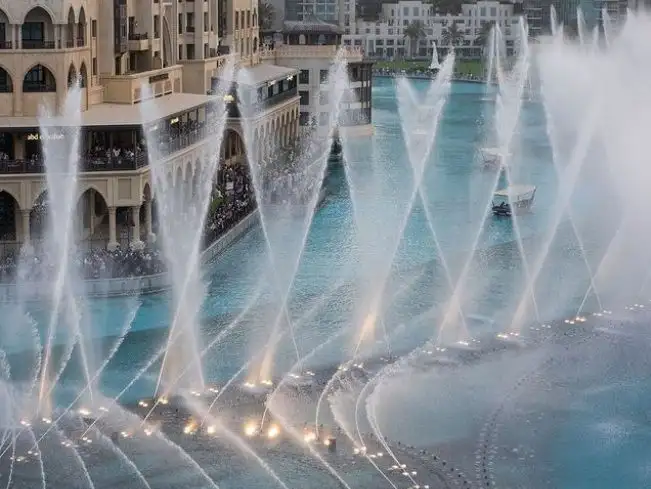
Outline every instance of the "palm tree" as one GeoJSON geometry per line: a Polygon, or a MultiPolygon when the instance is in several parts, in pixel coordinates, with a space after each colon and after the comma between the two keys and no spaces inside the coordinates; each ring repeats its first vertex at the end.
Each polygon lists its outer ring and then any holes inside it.
{"type": "Polygon", "coordinates": [[[258,11],[259,9],[259,23],[261,30],[271,30],[273,22],[275,18],[275,9],[273,5],[268,2],[263,1],[259,3],[258,11]]]}
{"type": "Polygon", "coordinates": [[[451,46],[458,45],[463,37],[463,33],[459,30],[457,24],[453,21],[451,25],[446,29],[442,32],[442,38],[443,44],[447,46],[451,46]]]}
{"type": "Polygon", "coordinates": [[[414,54],[415,48],[418,44],[419,39],[425,37],[425,31],[421,22],[417,20],[409,24],[404,30],[404,37],[409,40],[410,54],[413,58],[414,54]]]}
{"type": "Polygon", "coordinates": [[[484,49],[486,47],[491,38],[491,34],[492,30],[495,25],[495,21],[491,21],[483,24],[478,34],[475,38],[473,42],[474,46],[480,46],[484,49]]]}

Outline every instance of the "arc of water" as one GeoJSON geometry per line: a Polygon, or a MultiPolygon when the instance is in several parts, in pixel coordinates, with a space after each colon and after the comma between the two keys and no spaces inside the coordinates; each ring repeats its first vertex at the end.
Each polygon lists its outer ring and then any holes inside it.
{"type": "Polygon", "coordinates": [[[150,485],[142,473],[137,466],[134,461],[129,458],[120,447],[116,444],[99,429],[96,426],[93,430],[98,437],[105,443],[111,446],[114,451],[119,458],[130,467],[135,474],[137,478],[142,484],[146,489],[151,489],[150,485]]]}
{"type": "Polygon", "coordinates": [[[33,450],[36,455],[37,460],[38,458],[39,469],[41,477],[41,485],[42,489],[46,489],[47,485],[46,480],[46,476],[44,464],[42,457],[42,453],[40,449],[39,445],[36,441],[36,436],[33,429],[29,428],[28,432],[31,436],[34,443],[34,448],[33,450]]]}
{"type": "Polygon", "coordinates": [[[546,260],[549,250],[558,230],[559,225],[567,207],[587,153],[589,144],[593,137],[598,118],[601,112],[602,101],[598,100],[590,110],[587,118],[580,132],[568,166],[560,179],[559,200],[556,206],[549,234],[543,244],[542,249],[535,264],[531,279],[526,286],[526,290],[518,306],[509,330],[517,330],[521,325],[525,312],[526,294],[531,292],[546,260]]]}
{"type": "MultiPolygon", "coordinates": [[[[315,186],[317,192],[311,196],[302,225],[300,240],[295,258],[290,265],[289,278],[282,282],[277,266],[277,243],[271,243],[270,232],[270,226],[265,215],[265,203],[261,194],[264,185],[259,172],[261,163],[257,161],[252,161],[257,152],[253,134],[253,127],[245,122],[243,126],[245,143],[249,150],[249,163],[256,190],[256,198],[260,212],[260,220],[270,257],[276,287],[280,289],[280,303],[279,312],[273,324],[272,337],[277,336],[281,317],[285,315],[288,320],[288,324],[297,359],[300,359],[300,353],[293,330],[292,323],[287,312],[287,301],[296,276],[316,207],[319,197],[319,192],[325,173],[329,146],[328,151],[319,156],[317,171],[318,185],[315,186]]],[[[331,142],[335,131],[339,123],[340,104],[345,91],[348,85],[348,77],[346,71],[347,63],[340,52],[329,72],[328,81],[328,94],[333,94],[332,101],[333,110],[331,115],[329,130],[326,142],[331,142]]],[[[240,100],[248,100],[243,91],[240,95],[240,100]]],[[[237,85],[240,92],[242,83],[237,85]]]]}
{"type": "MultiPolygon", "coordinates": [[[[570,203],[568,201],[568,206],[566,212],[574,233],[581,249],[581,255],[589,275],[590,283],[586,294],[577,311],[577,315],[580,314],[591,290],[594,292],[600,310],[603,309],[601,298],[595,283],[595,276],[585,251],[584,241],[579,231],[574,218],[570,203]]],[[[547,105],[543,104],[546,116],[548,137],[551,144],[552,155],[552,159],[556,173],[559,179],[563,178],[563,171],[560,165],[560,157],[558,147],[558,137],[556,133],[556,129],[553,122],[553,117],[548,108],[547,105]]]]}
{"type": "MultiPolygon", "coordinates": [[[[89,489],[95,489],[95,486],[93,482],[87,467],[83,459],[74,445],[70,439],[66,437],[63,431],[59,427],[55,427],[56,431],[60,439],[70,448],[72,455],[75,460],[79,465],[81,469],[89,489]]],[[[56,425],[53,423],[54,427],[56,425]]]]}
{"type": "MultiPolygon", "coordinates": [[[[48,136],[51,119],[46,112],[42,111],[38,122],[45,137],[46,179],[49,190],[48,198],[51,215],[48,220],[49,236],[49,244],[54,246],[57,257],[56,264],[55,285],[52,289],[52,310],[47,330],[48,332],[42,371],[38,408],[39,412],[44,406],[51,358],[51,353],[57,328],[62,300],[67,297],[72,330],[75,338],[82,335],[79,322],[81,316],[72,289],[72,275],[69,269],[70,250],[73,246],[72,233],[73,235],[72,213],[76,196],[79,153],[79,145],[81,94],[81,89],[78,82],[68,93],[64,106],[63,115],[64,123],[71,124],[68,129],[70,138],[65,139],[71,142],[68,154],[52,154],[49,141],[56,141],[48,136]],[[57,194],[55,199],[50,195],[54,190],[57,194]]],[[[87,379],[91,375],[83,343],[80,348],[83,369],[87,379]]]]}
{"type": "MultiPolygon", "coordinates": [[[[208,207],[213,179],[219,163],[219,157],[226,121],[226,104],[223,98],[229,91],[234,70],[234,59],[230,57],[222,70],[223,76],[219,82],[216,99],[215,120],[207,122],[208,127],[213,133],[211,149],[207,165],[204,161],[200,167],[199,196],[194,208],[197,229],[187,231],[194,233],[189,242],[190,249],[183,250],[189,254],[183,263],[178,263],[178,258],[175,254],[176,247],[172,242],[173,238],[173,229],[166,229],[170,235],[163,238],[163,244],[174,275],[180,275],[180,287],[175,288],[176,302],[166,348],[156,386],[156,391],[159,392],[163,378],[168,368],[169,354],[174,345],[173,338],[180,338],[177,332],[187,334],[192,345],[181,345],[180,348],[197,348],[197,323],[202,301],[198,294],[202,281],[198,271],[200,255],[200,245],[203,234],[203,224],[208,207]]],[[[167,189],[167,177],[156,154],[158,150],[154,141],[148,141],[150,167],[153,174],[154,185],[159,185],[164,200],[167,189]]],[[[198,382],[203,386],[204,382],[202,367],[195,354],[184,363],[194,365],[198,382]]],[[[164,212],[167,204],[157,199],[164,212]]],[[[146,111],[148,103],[142,103],[142,108],[146,111]]],[[[181,198],[176,198],[177,205],[181,198]]]]}
{"type": "MultiPolygon", "coordinates": [[[[436,252],[440,259],[443,269],[445,278],[451,291],[455,288],[447,261],[434,226],[434,221],[429,208],[429,202],[427,198],[423,182],[426,160],[430,155],[435,141],[438,122],[443,106],[437,107],[433,118],[436,122],[429,137],[429,141],[421,145],[418,136],[425,132],[425,128],[422,123],[430,124],[431,119],[428,115],[421,121],[419,117],[413,124],[411,121],[411,112],[419,105],[409,84],[405,83],[399,88],[401,93],[411,95],[412,107],[406,107],[407,103],[401,103],[402,99],[400,96],[398,106],[401,117],[403,134],[406,142],[408,160],[412,169],[413,177],[417,184],[417,194],[421,201],[426,218],[427,224],[435,246],[436,252]]],[[[467,326],[464,313],[459,303],[458,312],[463,329],[467,334],[467,326]]]]}
{"type": "Polygon", "coordinates": [[[606,7],[603,7],[601,13],[602,14],[603,32],[604,41],[606,45],[606,47],[610,47],[612,38],[612,34],[613,30],[611,18],[609,13],[606,7]]]}
{"type": "MultiPolygon", "coordinates": [[[[321,407],[323,400],[330,390],[333,384],[340,379],[344,372],[344,368],[343,368],[334,373],[324,387],[317,401],[315,412],[315,431],[318,437],[319,418],[321,407]]],[[[347,367],[353,363],[354,359],[352,359],[345,363],[344,362],[344,367],[347,367]]],[[[325,341],[327,342],[314,349],[312,353],[325,344],[330,340],[325,341]]],[[[406,288],[401,290],[408,290],[408,286],[406,288]]],[[[344,330],[341,329],[342,335],[344,330]]],[[[415,278],[414,284],[416,280],[415,278]]]]}

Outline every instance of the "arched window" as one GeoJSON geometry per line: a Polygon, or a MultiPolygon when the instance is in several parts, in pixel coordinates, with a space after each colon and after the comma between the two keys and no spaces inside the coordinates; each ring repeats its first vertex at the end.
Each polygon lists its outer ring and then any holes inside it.
{"type": "Polygon", "coordinates": [[[21,27],[21,36],[23,49],[55,49],[54,34],[54,23],[52,18],[48,12],[41,7],[35,7],[28,12],[21,27]]]}
{"type": "Polygon", "coordinates": [[[251,12],[252,11],[248,10],[246,12],[246,27],[249,28],[251,27],[251,12]]]}
{"type": "Polygon", "coordinates": [[[71,64],[69,69],[68,74],[67,82],[68,88],[73,87],[77,82],[77,73],[73,63],[71,64]]]}
{"type": "Polygon", "coordinates": [[[74,10],[71,6],[68,11],[68,14],[66,28],[66,47],[71,48],[75,46],[75,33],[76,27],[74,10]]]}
{"type": "Polygon", "coordinates": [[[11,77],[5,69],[0,67],[0,93],[13,93],[13,85],[11,77]]]}
{"type": "Polygon", "coordinates": [[[253,19],[252,21],[253,25],[251,26],[256,27],[257,25],[257,14],[255,9],[254,8],[253,15],[253,19]]]}
{"type": "Polygon", "coordinates": [[[56,92],[56,82],[55,78],[49,69],[44,66],[39,64],[30,69],[25,75],[23,82],[23,93],[46,92],[56,92]]]}
{"type": "Polygon", "coordinates": [[[80,75],[79,73],[80,79],[80,87],[82,88],[86,88],[88,83],[87,71],[86,66],[84,62],[82,62],[80,69],[80,75]]]}
{"type": "Polygon", "coordinates": [[[86,32],[87,24],[84,7],[81,7],[78,20],[77,27],[77,46],[81,47],[86,45],[86,32]]]}

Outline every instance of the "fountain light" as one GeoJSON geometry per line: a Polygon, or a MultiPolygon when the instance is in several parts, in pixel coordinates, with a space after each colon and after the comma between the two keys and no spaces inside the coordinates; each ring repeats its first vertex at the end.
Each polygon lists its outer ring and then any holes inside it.
{"type": "Polygon", "coordinates": [[[192,390],[191,393],[192,396],[196,397],[200,397],[201,395],[201,393],[195,390],[192,390]]]}
{"type": "Polygon", "coordinates": [[[288,373],[289,377],[296,379],[300,379],[301,378],[300,375],[293,373],[288,373]]]}
{"type": "Polygon", "coordinates": [[[213,425],[211,425],[206,428],[206,430],[207,434],[212,435],[216,432],[216,427],[213,425]]]}
{"type": "Polygon", "coordinates": [[[249,389],[253,389],[257,386],[254,383],[250,382],[246,382],[242,385],[247,388],[249,389]]]}
{"type": "Polygon", "coordinates": [[[412,471],[411,474],[413,476],[417,475],[417,471],[412,471]]]}
{"type": "Polygon", "coordinates": [[[208,391],[211,393],[212,393],[216,394],[219,393],[219,389],[215,387],[210,387],[209,389],[208,387],[208,391]]]}
{"type": "Polygon", "coordinates": [[[138,404],[140,407],[147,408],[149,405],[146,401],[142,400],[138,402],[138,404]]]}
{"type": "Polygon", "coordinates": [[[582,323],[587,321],[586,317],[582,316],[577,316],[575,319],[575,321],[582,323]]]}
{"type": "Polygon", "coordinates": [[[48,425],[52,423],[52,419],[47,417],[43,417],[42,420],[43,423],[48,424],[48,425]]]}
{"type": "Polygon", "coordinates": [[[104,412],[108,412],[108,408],[104,407],[105,406],[100,406],[99,409],[99,411],[104,412]]]}
{"type": "Polygon", "coordinates": [[[381,457],[383,456],[383,452],[377,452],[377,457],[381,457]]]}
{"type": "Polygon", "coordinates": [[[78,411],[78,413],[82,416],[90,416],[91,414],[90,410],[89,410],[85,408],[80,408],[78,411]]]}
{"type": "Polygon", "coordinates": [[[469,346],[469,342],[468,341],[460,340],[457,343],[460,345],[465,346],[469,346]]]}
{"type": "Polygon", "coordinates": [[[316,434],[313,432],[309,432],[304,434],[304,440],[306,443],[310,443],[316,440],[316,434]]]}
{"type": "Polygon", "coordinates": [[[267,438],[269,439],[273,439],[277,437],[280,433],[280,428],[276,425],[272,425],[268,430],[267,434],[267,438]]]}
{"type": "Polygon", "coordinates": [[[316,375],[313,371],[309,370],[305,372],[305,374],[313,377],[316,375]]]}
{"type": "Polygon", "coordinates": [[[197,429],[196,423],[193,421],[190,422],[184,426],[183,430],[184,434],[194,434],[196,431],[196,427],[197,429]]]}
{"type": "Polygon", "coordinates": [[[273,386],[273,382],[272,381],[268,379],[265,379],[260,381],[261,385],[262,384],[270,387],[273,386]]]}
{"type": "Polygon", "coordinates": [[[254,422],[250,422],[245,425],[244,429],[244,433],[248,438],[255,436],[258,432],[258,424],[254,422]]]}
{"type": "Polygon", "coordinates": [[[20,424],[25,427],[30,427],[31,425],[32,424],[28,421],[24,419],[20,421],[20,424]]]}
{"type": "Polygon", "coordinates": [[[25,457],[23,456],[18,456],[16,459],[17,462],[23,462],[25,459],[25,457]]]}
{"type": "Polygon", "coordinates": [[[166,397],[161,397],[158,399],[158,403],[162,405],[166,405],[170,402],[169,401],[166,397]]]}
{"type": "Polygon", "coordinates": [[[144,431],[145,435],[149,437],[150,436],[153,434],[153,430],[152,430],[149,428],[145,428],[144,431]]]}
{"type": "Polygon", "coordinates": [[[508,339],[508,335],[507,335],[503,333],[499,333],[498,335],[497,333],[497,338],[502,339],[508,339]]]}
{"type": "Polygon", "coordinates": [[[129,438],[131,435],[131,433],[127,431],[123,431],[120,433],[123,438],[129,438]]]}
{"type": "Polygon", "coordinates": [[[405,471],[403,471],[402,474],[404,476],[409,476],[409,472],[405,471]]]}

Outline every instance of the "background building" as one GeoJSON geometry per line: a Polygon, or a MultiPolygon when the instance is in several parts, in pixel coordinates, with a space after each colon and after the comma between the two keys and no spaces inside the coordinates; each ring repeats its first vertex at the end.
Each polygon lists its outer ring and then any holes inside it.
{"type": "Polygon", "coordinates": [[[458,56],[465,58],[478,58],[482,56],[489,29],[493,24],[498,25],[502,31],[508,50],[512,53],[514,42],[518,35],[519,16],[513,3],[485,0],[481,0],[475,3],[462,4],[460,15],[442,15],[436,12],[430,3],[419,0],[402,0],[396,3],[384,3],[378,20],[370,21],[357,16],[354,0],[344,0],[344,44],[362,48],[369,57],[381,59],[408,58],[432,58],[434,41],[443,52],[448,45],[455,45],[458,56]]]}

